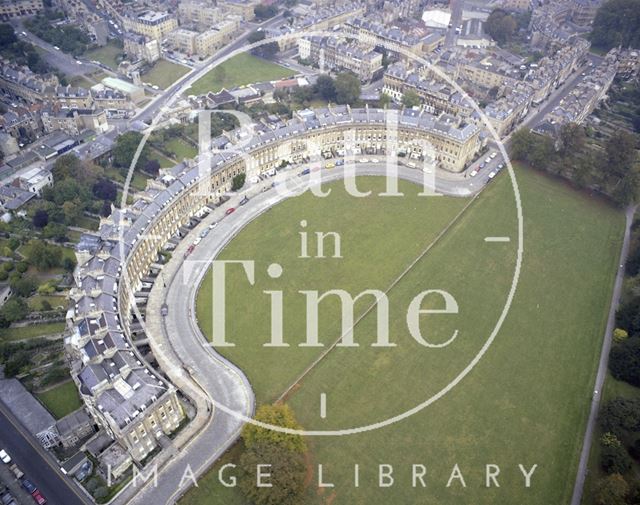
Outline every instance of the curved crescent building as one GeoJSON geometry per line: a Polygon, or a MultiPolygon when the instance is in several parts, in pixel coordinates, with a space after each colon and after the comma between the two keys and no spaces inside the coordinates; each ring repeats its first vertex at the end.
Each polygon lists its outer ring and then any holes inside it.
{"type": "Polygon", "coordinates": [[[250,138],[242,148],[212,153],[204,171],[195,160],[178,165],[156,180],[151,181],[133,204],[103,220],[97,234],[81,241],[78,252],[78,265],[68,318],[73,330],[66,347],[72,360],[72,374],[87,408],[98,424],[124,449],[120,474],[132,460],[140,461],[159,449],[161,439],[177,430],[186,417],[177,389],[154,364],[152,353],[143,354],[137,347],[144,347],[144,305],[150,289],[162,266],[163,252],[170,249],[192,228],[194,215],[205,206],[215,204],[230,187],[232,178],[239,173],[257,174],[271,171],[285,161],[295,163],[328,151],[340,153],[347,149],[365,153],[385,154],[391,139],[396,153],[418,160],[428,156],[444,169],[460,173],[480,148],[479,127],[443,114],[440,118],[411,110],[387,112],[379,109],[340,107],[301,111],[285,127],[252,137],[231,133],[231,138],[250,138]]]}

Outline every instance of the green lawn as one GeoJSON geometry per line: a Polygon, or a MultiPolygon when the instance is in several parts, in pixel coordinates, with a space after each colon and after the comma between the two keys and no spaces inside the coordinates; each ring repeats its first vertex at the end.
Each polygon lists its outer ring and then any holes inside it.
{"type": "MultiPolygon", "coordinates": [[[[523,206],[525,243],[522,273],[514,301],[504,325],[483,359],[452,391],[422,411],[390,427],[358,435],[310,438],[313,464],[323,463],[325,478],[336,484],[334,490],[310,491],[306,503],[354,503],[497,504],[566,504],[571,495],[624,225],[623,214],[538,174],[518,169],[523,206]],[[379,490],[375,473],[379,462],[394,465],[395,487],[379,490]],[[411,463],[427,465],[427,490],[411,487],[411,463]],[[501,467],[500,488],[485,489],[484,465],[495,464],[501,467]],[[467,488],[445,486],[456,462],[465,477],[467,488]],[[518,465],[538,465],[530,489],[525,489],[518,465]],[[353,464],[361,464],[360,488],[353,485],[353,464]]],[[[305,429],[337,429],[377,422],[412,408],[443,388],[479,352],[500,313],[512,278],[516,243],[484,243],[484,236],[516,236],[513,196],[508,178],[502,174],[389,293],[390,335],[397,348],[374,348],[375,312],[369,313],[354,330],[358,348],[335,348],[311,371],[288,400],[305,429]],[[419,346],[408,333],[404,315],[412,297],[426,289],[445,289],[457,299],[460,314],[422,316],[419,323],[425,340],[444,342],[457,328],[459,336],[450,346],[438,349],[419,346]],[[319,418],[319,394],[327,393],[328,418],[319,418]]],[[[256,259],[255,285],[251,288],[238,268],[227,272],[227,313],[243,317],[227,317],[227,339],[237,346],[220,350],[247,373],[259,403],[273,401],[323,349],[298,347],[305,334],[304,299],[297,291],[341,288],[355,294],[368,287],[384,290],[453,218],[467,201],[449,198],[417,198],[413,187],[401,182],[406,198],[348,198],[336,183],[331,198],[321,200],[308,195],[283,202],[247,226],[222,253],[224,259],[256,259]],[[300,219],[308,220],[307,231],[335,231],[341,234],[343,259],[298,260],[300,219]],[[270,308],[263,290],[283,289],[285,339],[289,348],[271,349],[261,346],[269,338],[270,308]],[[281,279],[270,280],[264,272],[270,262],[279,262],[285,269],[281,279]]],[[[242,503],[236,491],[221,487],[212,471],[182,502],[189,504],[242,503]]],[[[339,309],[334,300],[325,300],[320,309],[320,341],[326,344],[339,337],[339,309]]],[[[205,282],[198,298],[197,313],[205,333],[211,334],[210,282],[205,282]]],[[[382,180],[359,179],[359,187],[380,188],[382,180]]],[[[356,314],[363,312],[368,302],[356,304],[356,314]]]]}
{"type": "Polygon", "coordinates": [[[210,71],[204,76],[193,84],[186,94],[195,95],[199,95],[204,94],[210,91],[217,92],[224,88],[228,89],[239,86],[264,81],[275,80],[291,76],[295,73],[291,70],[247,53],[241,53],[224,62],[210,71]]]}
{"type": "Polygon", "coordinates": [[[98,61],[114,70],[117,70],[119,62],[118,57],[123,54],[123,48],[118,46],[112,40],[104,46],[87,51],[84,55],[84,57],[90,60],[98,61]]]}
{"type": "Polygon", "coordinates": [[[168,87],[185,74],[191,70],[188,67],[164,60],[157,60],[148,71],[141,75],[142,81],[150,83],[164,89],[168,87]]]}
{"type": "Polygon", "coordinates": [[[62,333],[65,328],[65,323],[63,322],[54,323],[32,324],[25,326],[13,328],[4,328],[0,329],[0,341],[7,340],[16,340],[39,337],[49,335],[62,333]]]}
{"type": "Polygon", "coordinates": [[[68,381],[45,392],[37,394],[38,398],[52,414],[57,420],[78,409],[82,404],[76,385],[73,381],[68,381]]]}
{"type": "Polygon", "coordinates": [[[68,299],[66,296],[46,295],[33,295],[27,299],[29,306],[32,310],[45,310],[42,308],[42,304],[45,300],[50,304],[53,309],[61,306],[65,309],[68,303],[68,299]]]}
{"type": "MultiPolygon", "coordinates": [[[[130,189],[142,191],[146,188],[146,184],[147,178],[144,174],[137,170],[134,170],[130,185],[130,189]]],[[[105,175],[111,180],[119,183],[124,184],[126,177],[120,169],[114,168],[110,168],[105,170],[105,175]]],[[[155,158],[161,161],[158,156],[152,155],[151,158],[155,158]]]]}
{"type": "Polygon", "coordinates": [[[181,162],[184,158],[188,159],[193,158],[198,154],[198,148],[183,139],[178,137],[174,137],[169,141],[164,144],[163,148],[168,151],[172,152],[174,154],[174,158],[181,162]]]}

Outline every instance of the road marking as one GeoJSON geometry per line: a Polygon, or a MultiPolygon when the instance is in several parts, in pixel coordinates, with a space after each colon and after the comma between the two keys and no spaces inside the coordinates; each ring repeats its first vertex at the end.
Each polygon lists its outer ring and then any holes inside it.
{"type": "Polygon", "coordinates": [[[321,393],[320,398],[320,417],[323,419],[327,418],[326,417],[326,393],[321,393]]]}
{"type": "Polygon", "coordinates": [[[486,242],[510,242],[510,237],[497,237],[488,236],[490,237],[485,237],[484,240],[486,242]]]}

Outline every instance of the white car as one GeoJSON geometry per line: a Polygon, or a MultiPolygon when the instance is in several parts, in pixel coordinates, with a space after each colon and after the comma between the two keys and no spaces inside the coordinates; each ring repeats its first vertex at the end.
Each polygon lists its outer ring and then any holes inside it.
{"type": "Polygon", "coordinates": [[[372,158],[371,161],[373,163],[379,163],[380,161],[380,160],[376,158],[372,158]]]}
{"type": "Polygon", "coordinates": [[[498,173],[494,170],[495,171],[491,171],[488,176],[489,179],[493,179],[496,175],[498,173]]]}
{"type": "Polygon", "coordinates": [[[193,245],[195,246],[199,244],[201,242],[202,238],[200,236],[198,237],[194,240],[193,245]]]}
{"type": "Polygon", "coordinates": [[[367,163],[370,161],[366,158],[360,158],[359,162],[362,163],[367,163]]]}
{"type": "Polygon", "coordinates": [[[471,171],[469,175],[472,177],[474,177],[478,174],[478,170],[476,169],[475,169],[471,171]]]}
{"type": "Polygon", "coordinates": [[[492,152],[489,157],[491,158],[489,159],[496,159],[494,158],[498,155],[497,154],[496,152],[492,152]]]}
{"type": "Polygon", "coordinates": [[[0,450],[0,460],[2,460],[2,462],[6,464],[10,464],[11,463],[11,459],[7,452],[4,450],[0,450]]]}
{"type": "Polygon", "coordinates": [[[54,49],[59,51],[61,49],[57,46],[53,46],[54,49]]]}
{"type": "Polygon", "coordinates": [[[491,160],[490,156],[489,158],[488,156],[484,161],[485,164],[488,164],[491,160]]]}
{"type": "Polygon", "coordinates": [[[212,229],[216,227],[218,223],[216,222],[214,222],[209,225],[209,229],[212,229]]]}

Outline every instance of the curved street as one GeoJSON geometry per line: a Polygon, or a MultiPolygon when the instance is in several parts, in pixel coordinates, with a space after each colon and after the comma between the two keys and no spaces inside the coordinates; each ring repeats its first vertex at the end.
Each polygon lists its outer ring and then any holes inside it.
{"type": "MultiPolygon", "coordinates": [[[[173,252],[171,260],[165,265],[152,290],[147,305],[147,333],[152,350],[163,370],[177,386],[198,405],[198,414],[185,431],[191,431],[188,440],[177,439],[173,450],[168,451],[170,459],[160,465],[157,486],[150,478],[144,485],[128,487],[116,502],[137,504],[160,503],[173,503],[193,484],[193,480],[184,477],[186,469],[197,477],[211,466],[238,438],[243,422],[234,416],[212,407],[213,401],[245,416],[253,415],[255,399],[248,379],[239,369],[218,354],[206,341],[197,324],[194,307],[197,289],[210,264],[230,240],[251,221],[279,202],[291,196],[308,177],[298,177],[299,166],[285,171],[288,182],[295,182],[289,191],[262,190],[271,186],[273,178],[248,187],[211,213],[183,239],[173,252]],[[184,260],[184,254],[200,232],[214,222],[219,223],[184,260]],[[251,199],[245,206],[238,206],[238,202],[246,195],[251,199]],[[225,210],[233,205],[237,209],[233,214],[225,215],[225,210]],[[166,316],[161,316],[164,303],[169,311],[166,316]]],[[[460,177],[456,180],[437,179],[438,192],[455,196],[470,195],[479,191],[484,185],[479,177],[473,180],[473,191],[469,188],[467,179],[460,177]]],[[[424,177],[421,171],[401,166],[398,170],[398,177],[421,185],[424,177]]],[[[356,167],[356,175],[385,175],[386,167],[382,165],[363,164],[356,167]]],[[[322,170],[321,181],[328,182],[344,178],[344,172],[340,166],[331,170],[322,170]]]]}

